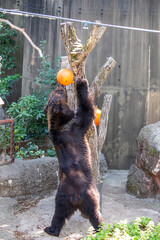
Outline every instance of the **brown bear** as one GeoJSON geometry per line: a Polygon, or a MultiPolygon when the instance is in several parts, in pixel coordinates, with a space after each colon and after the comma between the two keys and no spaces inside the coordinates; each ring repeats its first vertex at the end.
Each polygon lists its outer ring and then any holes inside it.
{"type": "Polygon", "coordinates": [[[76,86],[78,102],[77,112],[75,113],[67,106],[67,94],[66,89],[62,86],[58,86],[57,89],[51,92],[46,109],[48,121],[49,134],[55,148],[59,163],[59,178],[60,182],[57,191],[55,203],[55,212],[50,226],[45,228],[44,231],[51,235],[58,236],[65,222],[65,219],[69,218],[78,208],[85,216],[87,216],[95,230],[97,231],[103,219],[100,212],[99,197],[99,193],[94,182],[93,183],[91,164],[91,158],[88,143],[85,135],[95,117],[95,108],[94,103],[89,94],[88,81],[85,79],[76,79],[76,86]]]}

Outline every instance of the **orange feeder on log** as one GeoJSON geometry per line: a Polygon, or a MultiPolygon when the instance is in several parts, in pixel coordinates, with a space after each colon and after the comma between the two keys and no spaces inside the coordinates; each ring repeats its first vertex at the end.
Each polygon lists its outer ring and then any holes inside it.
{"type": "Polygon", "coordinates": [[[101,117],[101,110],[96,107],[96,117],[95,122],[96,126],[99,126],[101,117]]]}
{"type": "Polygon", "coordinates": [[[74,76],[72,71],[66,68],[67,69],[62,69],[58,72],[57,77],[57,81],[61,84],[65,86],[70,85],[72,83],[74,83],[74,76]]]}

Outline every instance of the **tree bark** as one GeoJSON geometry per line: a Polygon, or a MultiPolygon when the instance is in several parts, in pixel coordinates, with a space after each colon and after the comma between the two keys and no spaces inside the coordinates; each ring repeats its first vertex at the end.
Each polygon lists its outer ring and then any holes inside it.
{"type": "Polygon", "coordinates": [[[101,89],[105,81],[115,66],[116,65],[116,61],[111,57],[110,57],[108,58],[107,58],[105,63],[101,68],[93,81],[91,85],[90,90],[92,94],[95,99],[99,96],[100,92],[101,89]]]}
{"type": "MultiPolygon", "coordinates": [[[[66,57],[62,57],[62,61],[61,68],[69,68],[74,72],[75,79],[79,78],[86,78],[85,72],[85,68],[86,58],[96,45],[102,36],[106,29],[106,27],[100,26],[94,26],[90,34],[88,39],[83,46],[81,42],[77,37],[76,32],[71,22],[61,23],[61,32],[65,47],[68,57],[68,63],[66,57]]],[[[94,122],[90,128],[87,133],[87,138],[89,145],[91,153],[92,163],[92,171],[94,180],[98,183],[100,181],[99,166],[99,155],[102,149],[105,139],[107,132],[108,116],[110,108],[111,100],[111,95],[106,95],[104,101],[102,109],[102,113],[101,122],[99,128],[99,134],[97,133],[97,129],[94,122]],[[105,126],[105,130],[103,129],[105,126]]],[[[91,85],[90,91],[94,100],[100,93],[100,91],[106,79],[117,63],[115,61],[111,56],[101,68],[91,85]]],[[[72,84],[66,87],[68,96],[68,103],[71,109],[76,110],[77,102],[75,101],[76,97],[75,84],[72,84]]]]}
{"type": "Polygon", "coordinates": [[[106,138],[108,125],[109,115],[109,113],[111,105],[112,99],[112,95],[108,94],[107,93],[104,97],[104,100],[102,108],[102,114],[99,128],[98,135],[98,151],[99,157],[101,152],[106,138]]]}
{"type": "Polygon", "coordinates": [[[77,38],[76,32],[73,26],[73,23],[67,22],[61,24],[61,34],[64,42],[65,48],[67,53],[70,66],[76,77],[85,77],[85,67],[86,59],[89,54],[93,49],[96,45],[102,36],[106,29],[106,27],[102,26],[97,26],[99,25],[94,26],[92,30],[88,39],[84,45],[82,45],[81,40],[77,38]]]}

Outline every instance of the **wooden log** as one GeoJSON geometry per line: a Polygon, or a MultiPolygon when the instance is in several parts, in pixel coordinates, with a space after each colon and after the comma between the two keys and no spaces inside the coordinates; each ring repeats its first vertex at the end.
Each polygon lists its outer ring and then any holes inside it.
{"type": "Polygon", "coordinates": [[[90,88],[91,93],[95,99],[100,95],[100,91],[104,83],[111,72],[115,66],[116,65],[116,61],[111,57],[107,58],[107,59],[105,63],[101,68],[93,81],[90,88]]]}
{"type": "Polygon", "coordinates": [[[98,151],[99,157],[101,152],[106,138],[108,126],[109,114],[110,109],[112,100],[112,95],[108,94],[107,93],[104,97],[104,101],[102,107],[102,114],[99,127],[98,136],[98,151]]]}

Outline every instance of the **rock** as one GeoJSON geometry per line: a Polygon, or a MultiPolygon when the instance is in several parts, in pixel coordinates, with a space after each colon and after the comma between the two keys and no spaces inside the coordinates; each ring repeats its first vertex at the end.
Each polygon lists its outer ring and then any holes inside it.
{"type": "Polygon", "coordinates": [[[0,196],[7,197],[19,197],[23,196],[24,198],[32,195],[36,196],[37,195],[42,195],[42,196],[56,189],[57,187],[57,180],[58,162],[56,158],[51,158],[47,157],[49,158],[42,158],[31,160],[18,160],[16,159],[14,163],[3,166],[0,167],[0,196]]]}
{"type": "Polygon", "coordinates": [[[154,197],[157,191],[157,187],[155,182],[153,178],[148,174],[146,174],[143,170],[139,168],[135,165],[132,165],[129,171],[127,185],[127,192],[131,194],[133,194],[137,197],[144,198],[149,198],[154,197]]]}
{"type": "Polygon", "coordinates": [[[156,122],[158,123],[148,125],[143,128],[141,130],[137,140],[138,140],[138,149],[136,161],[136,165],[152,174],[156,176],[160,176],[160,122],[156,122]]]}
{"type": "Polygon", "coordinates": [[[129,173],[127,183],[127,191],[139,197],[145,198],[146,197],[156,197],[157,193],[160,192],[160,122],[156,122],[158,123],[148,125],[143,128],[141,130],[137,139],[138,140],[138,144],[137,155],[135,165],[132,165],[129,171],[129,173]]]}

